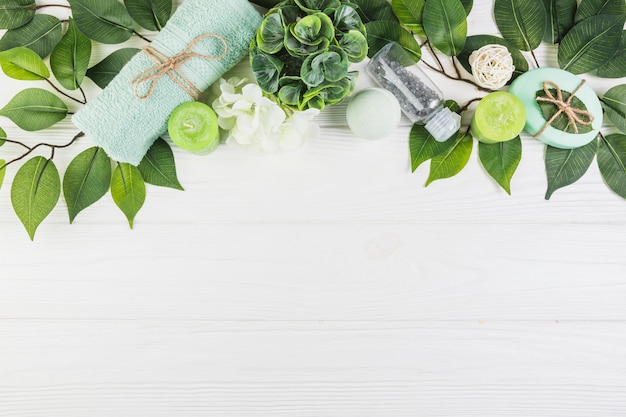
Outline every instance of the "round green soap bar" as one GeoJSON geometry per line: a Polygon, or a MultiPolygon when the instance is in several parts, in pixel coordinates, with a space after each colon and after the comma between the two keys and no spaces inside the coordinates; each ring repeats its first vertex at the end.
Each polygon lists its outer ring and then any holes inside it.
{"type": "Polygon", "coordinates": [[[471,124],[471,132],[479,141],[489,144],[507,141],[517,137],[524,127],[526,119],[526,114],[523,103],[514,95],[504,91],[498,91],[490,93],[481,99],[475,111],[471,124]]]}
{"type": "Polygon", "coordinates": [[[401,116],[401,109],[397,99],[391,92],[381,88],[366,88],[354,95],[348,104],[346,114],[348,124],[353,133],[362,138],[367,139],[379,139],[388,136],[398,126],[401,116]]]}
{"type": "MultiPolygon", "coordinates": [[[[553,82],[563,91],[570,93],[576,90],[584,80],[567,71],[553,68],[539,68],[527,72],[517,77],[508,90],[519,97],[526,109],[527,115],[525,131],[534,137],[545,126],[546,121],[536,100],[536,93],[544,89],[543,83],[547,81],[553,82]]],[[[569,133],[549,126],[536,138],[545,144],[555,147],[565,149],[571,149],[583,146],[590,142],[597,136],[603,121],[603,111],[597,95],[586,83],[576,93],[576,97],[584,103],[587,109],[594,117],[591,131],[584,133],[569,133]]]]}
{"type": "Polygon", "coordinates": [[[215,150],[219,144],[219,129],[217,116],[213,110],[206,104],[199,102],[188,102],[180,105],[172,112],[168,121],[168,133],[174,143],[181,148],[202,155],[207,154],[215,150]]]}

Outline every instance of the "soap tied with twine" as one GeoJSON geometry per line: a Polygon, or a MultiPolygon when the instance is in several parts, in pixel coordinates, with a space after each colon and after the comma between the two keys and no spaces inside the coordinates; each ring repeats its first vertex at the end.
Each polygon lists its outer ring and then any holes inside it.
{"type": "Polygon", "coordinates": [[[150,98],[154,91],[160,78],[167,75],[170,78],[195,101],[202,92],[180,71],[180,67],[192,59],[197,58],[207,60],[218,60],[224,57],[228,52],[228,44],[222,36],[212,33],[208,33],[197,37],[193,40],[179,53],[172,57],[168,57],[151,46],[145,46],[142,51],[154,61],[156,65],[142,72],[131,80],[134,92],[136,98],[143,100],[150,98]],[[193,47],[200,41],[209,37],[219,39],[223,44],[224,48],[221,54],[212,56],[201,54],[193,51],[193,47]],[[149,86],[146,93],[139,92],[145,83],[149,86]]]}
{"type": "Polygon", "coordinates": [[[594,120],[593,114],[589,111],[573,107],[571,103],[575,95],[582,87],[586,83],[583,79],[573,92],[571,92],[568,98],[564,101],[562,91],[558,85],[551,81],[543,81],[543,90],[547,97],[536,97],[536,101],[548,102],[554,104],[557,108],[557,110],[541,129],[532,137],[537,138],[542,135],[547,128],[553,123],[560,114],[565,114],[568,118],[568,126],[573,126],[574,133],[579,133],[577,124],[588,126],[592,124],[594,120]],[[556,91],[556,98],[552,93],[550,86],[556,91]],[[584,115],[585,119],[580,118],[584,115]]]}

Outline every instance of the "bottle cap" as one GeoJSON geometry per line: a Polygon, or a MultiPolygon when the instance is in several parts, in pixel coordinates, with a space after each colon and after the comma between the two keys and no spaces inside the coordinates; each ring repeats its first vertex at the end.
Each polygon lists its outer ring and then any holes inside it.
{"type": "Polygon", "coordinates": [[[426,123],[425,128],[433,137],[437,142],[444,142],[457,132],[461,125],[461,117],[459,114],[452,112],[448,107],[444,107],[439,111],[426,123]]]}

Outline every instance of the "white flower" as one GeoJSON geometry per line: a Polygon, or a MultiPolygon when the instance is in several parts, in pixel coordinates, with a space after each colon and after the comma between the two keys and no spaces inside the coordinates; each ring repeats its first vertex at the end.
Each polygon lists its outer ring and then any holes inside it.
{"type": "Polygon", "coordinates": [[[288,116],[277,102],[265,96],[259,85],[234,77],[227,80],[221,79],[214,87],[214,92],[220,95],[213,101],[212,106],[217,115],[220,128],[226,131],[226,143],[232,146],[237,146],[252,150],[262,150],[268,152],[297,149],[306,141],[319,136],[319,126],[311,120],[319,114],[319,110],[311,109],[304,111],[295,111],[288,116]]]}

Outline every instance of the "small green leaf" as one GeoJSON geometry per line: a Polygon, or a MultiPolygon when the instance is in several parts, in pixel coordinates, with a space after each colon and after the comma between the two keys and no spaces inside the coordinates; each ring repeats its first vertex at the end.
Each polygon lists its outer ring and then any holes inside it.
{"type": "Polygon", "coordinates": [[[41,156],[37,156],[26,162],[17,172],[13,181],[11,191],[11,200],[15,212],[27,231],[32,241],[38,227],[53,209],[57,204],[60,194],[61,187],[59,174],[54,162],[41,156]]]}
{"type": "Polygon", "coordinates": [[[139,165],[138,168],[144,181],[149,184],[183,190],[182,186],[179,182],[177,175],[174,156],[171,148],[165,140],[160,138],[155,141],[146,154],[139,165]]]}
{"type": "Polygon", "coordinates": [[[35,0],[0,0],[0,29],[14,29],[24,25],[31,21],[35,15],[36,9],[35,10],[36,5],[35,0]]]}
{"type": "Polygon", "coordinates": [[[368,56],[370,58],[384,46],[391,42],[398,42],[407,52],[411,56],[416,63],[421,59],[421,49],[414,36],[409,32],[403,28],[397,23],[390,21],[375,21],[366,24],[367,38],[369,47],[368,56]]]}
{"type": "Polygon", "coordinates": [[[30,49],[25,47],[16,47],[0,53],[0,65],[4,73],[11,78],[19,80],[42,80],[50,77],[50,73],[43,59],[36,53],[30,49]]]}
{"type": "Polygon", "coordinates": [[[545,9],[548,15],[547,18],[547,27],[543,39],[547,42],[554,44],[559,43],[565,35],[574,25],[574,19],[577,8],[577,0],[543,0],[545,9]]]}
{"type": "Polygon", "coordinates": [[[519,136],[509,141],[502,142],[491,144],[487,144],[479,142],[478,146],[479,156],[482,165],[487,172],[509,195],[511,194],[510,185],[511,180],[519,164],[522,154],[522,145],[520,137],[519,136]]]}
{"type": "Polygon", "coordinates": [[[109,44],[115,44],[123,42],[129,39],[134,32],[133,23],[132,19],[123,5],[116,0],[68,0],[77,26],[80,31],[89,38],[102,43],[109,44]]]}
{"type": "Polygon", "coordinates": [[[606,115],[609,119],[618,129],[624,133],[626,133],[626,84],[621,84],[610,89],[605,93],[601,100],[602,105],[606,113],[606,115]]]}
{"type": "Polygon", "coordinates": [[[422,22],[423,20],[423,13],[425,4],[425,0],[392,0],[392,7],[393,11],[403,26],[417,34],[424,34],[422,22]]]}
{"type": "Polygon", "coordinates": [[[70,18],[68,28],[65,34],[50,56],[50,63],[52,71],[59,82],[63,87],[69,90],[75,90],[79,88],[85,76],[88,67],[92,49],[91,40],[81,33],[77,28],[72,18],[70,18]]]}
{"type": "Polygon", "coordinates": [[[6,171],[6,161],[2,159],[0,159],[0,189],[2,186],[6,171]]]}
{"type": "Polygon", "coordinates": [[[134,48],[123,48],[113,52],[97,64],[87,70],[86,75],[90,78],[102,89],[104,89],[120,71],[124,66],[134,55],[140,51],[140,49],[134,48]]]}
{"type": "Polygon", "coordinates": [[[451,56],[457,56],[461,51],[465,43],[467,32],[467,22],[465,10],[463,6],[459,0],[428,0],[424,8],[423,19],[423,24],[425,32],[431,44],[446,55],[451,56]]]}
{"type": "Polygon", "coordinates": [[[0,116],[4,116],[10,119],[21,128],[28,131],[34,131],[48,128],[66,117],[68,110],[66,105],[55,95],[49,91],[37,88],[30,88],[20,92],[4,107],[0,111],[0,116]]]}
{"type": "Polygon", "coordinates": [[[398,22],[398,19],[394,13],[390,4],[385,0],[352,0],[352,3],[354,3],[358,6],[357,10],[361,19],[364,23],[379,21],[387,21],[398,22]]]}
{"type": "Polygon", "coordinates": [[[412,173],[424,162],[431,159],[436,156],[441,154],[449,149],[456,142],[453,140],[449,140],[442,142],[435,140],[430,133],[426,130],[424,126],[419,124],[414,124],[410,132],[409,141],[409,146],[411,159],[412,173]]]}
{"type": "Polygon", "coordinates": [[[460,172],[466,165],[470,157],[473,146],[473,137],[468,133],[458,132],[455,139],[449,139],[449,141],[454,141],[451,147],[441,154],[433,157],[430,166],[430,173],[425,186],[427,186],[434,181],[454,176],[460,172]]]}
{"type": "Polygon", "coordinates": [[[577,23],[591,16],[604,15],[611,15],[618,16],[626,14],[626,3],[622,0],[582,0],[579,5],[575,15],[575,22],[577,23]]]}
{"type": "MultiPolygon", "coordinates": [[[[594,130],[591,124],[592,120],[587,114],[578,114],[578,117],[581,121],[590,123],[587,125],[576,122],[572,123],[569,118],[564,112],[560,112],[556,118],[549,124],[554,128],[569,133],[586,133],[594,130]]],[[[548,96],[544,89],[536,91],[537,103],[546,122],[550,120],[560,110],[558,106],[552,102],[539,100],[539,97],[546,99],[548,96]]],[[[571,108],[583,111],[588,111],[586,105],[575,95],[570,102],[571,108]]],[[[567,102],[571,93],[565,90],[560,90],[564,101],[567,102]]],[[[554,88],[549,88],[552,97],[559,97],[554,88]]]]}
{"type": "Polygon", "coordinates": [[[171,15],[173,5],[171,0],[124,0],[124,3],[130,15],[138,24],[146,29],[153,31],[159,31],[165,26],[171,15]]]}
{"type": "Polygon", "coordinates": [[[557,57],[560,68],[576,74],[581,74],[595,70],[608,61],[617,53],[622,36],[624,17],[605,15],[588,17],[574,26],[565,36],[559,46],[557,57]]]}
{"type": "Polygon", "coordinates": [[[533,50],[539,46],[544,36],[547,20],[547,14],[544,5],[543,0],[495,0],[494,5],[494,17],[497,25],[504,39],[508,40],[521,50],[526,51],[533,50]]]}
{"type": "Polygon", "coordinates": [[[8,30],[0,40],[0,51],[5,51],[14,48],[23,46],[33,50],[41,57],[43,58],[49,55],[60,40],[62,35],[62,26],[60,20],[54,16],[43,14],[36,14],[30,22],[19,28],[8,30]]]}
{"type": "Polygon", "coordinates": [[[118,163],[113,173],[111,181],[111,194],[115,203],[125,215],[129,223],[132,230],[135,217],[145,201],[146,195],[146,190],[145,183],[137,167],[127,163],[118,163]]]}
{"type": "Polygon", "coordinates": [[[511,54],[513,62],[515,68],[510,82],[529,69],[528,62],[520,50],[514,45],[502,38],[491,35],[475,35],[467,37],[464,47],[458,58],[463,67],[470,73],[472,72],[469,62],[469,57],[471,53],[486,45],[493,44],[497,44],[505,46],[511,54]]]}
{"type": "Polygon", "coordinates": [[[72,223],[78,213],[98,201],[109,189],[112,174],[111,161],[102,148],[96,147],[91,147],[75,157],[68,166],[63,179],[63,192],[67,205],[70,223],[72,223]]]}
{"type": "Polygon", "coordinates": [[[0,146],[4,145],[5,142],[7,138],[6,132],[1,128],[0,129],[0,146]]]}
{"type": "Polygon", "coordinates": [[[608,187],[623,198],[626,198],[626,135],[620,134],[612,134],[601,138],[598,151],[598,163],[601,174],[605,181],[608,187]]]}
{"type": "Polygon", "coordinates": [[[626,31],[623,31],[620,43],[616,53],[609,61],[602,65],[597,70],[596,75],[605,78],[619,78],[626,77],[626,31]]]}
{"type": "Polygon", "coordinates": [[[548,185],[545,197],[546,200],[550,199],[551,195],[558,189],[572,184],[582,177],[591,164],[596,154],[598,144],[597,140],[593,140],[588,144],[578,148],[572,149],[562,149],[550,146],[546,146],[545,159],[545,163],[548,185]]]}

